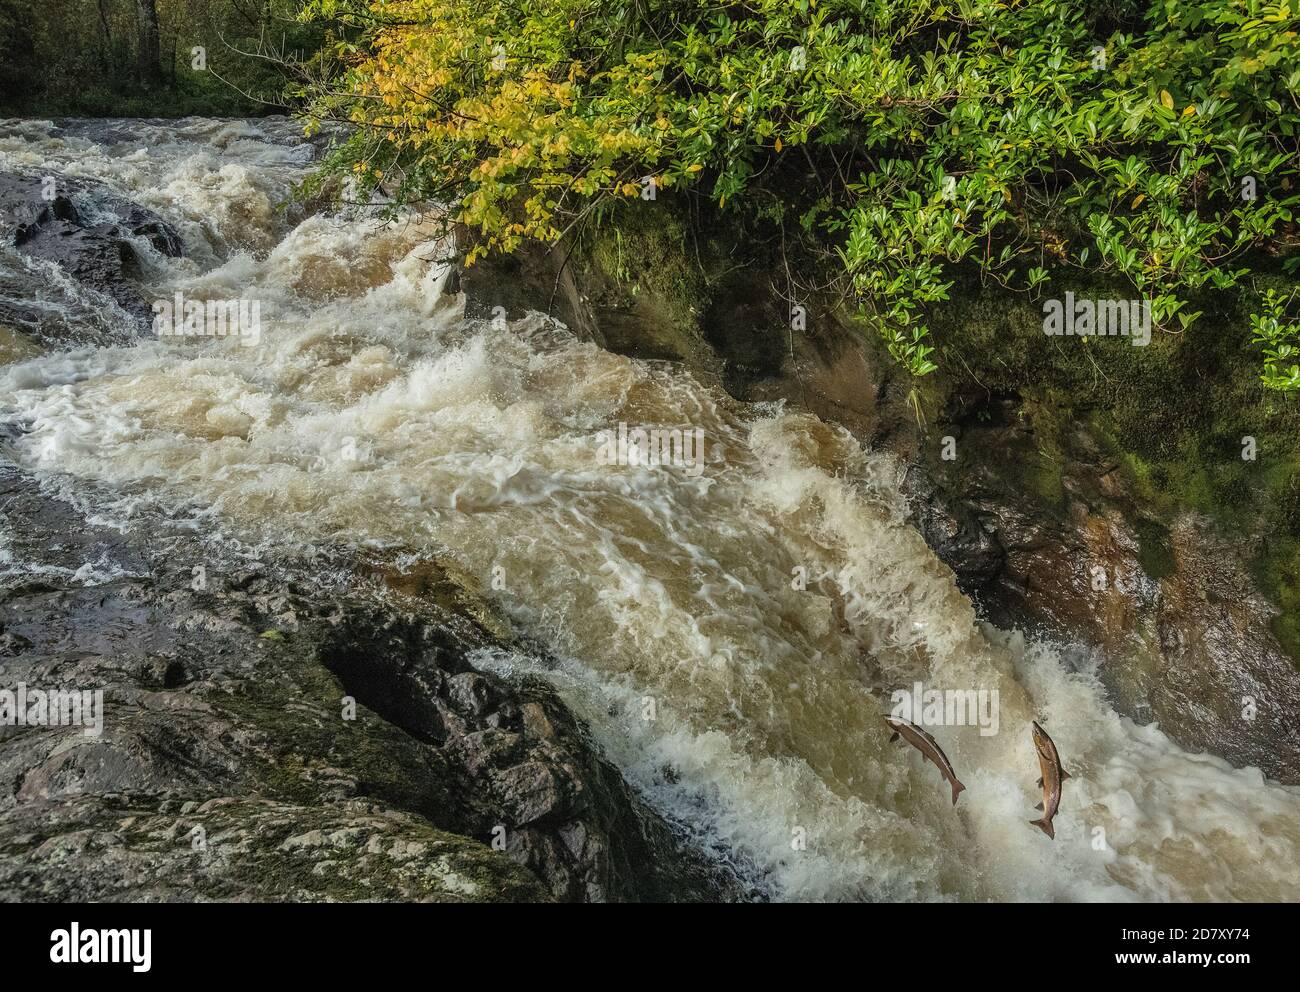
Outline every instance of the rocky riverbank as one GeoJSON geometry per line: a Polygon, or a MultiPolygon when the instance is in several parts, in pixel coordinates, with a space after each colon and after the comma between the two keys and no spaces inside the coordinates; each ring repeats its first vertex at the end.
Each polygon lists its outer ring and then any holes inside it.
{"type": "Polygon", "coordinates": [[[472,616],[490,610],[443,574],[421,573],[419,601],[384,605],[382,596],[250,564],[236,568],[213,559],[198,539],[158,532],[127,536],[100,528],[8,469],[0,477],[0,532],[9,535],[0,582],[0,686],[17,692],[95,689],[103,693],[102,734],[81,727],[0,727],[0,896],[6,899],[91,900],[281,899],[515,901],[687,900],[738,896],[734,878],[685,849],[670,826],[638,800],[548,688],[536,682],[513,683],[473,668],[474,652],[509,649],[472,616]]]}

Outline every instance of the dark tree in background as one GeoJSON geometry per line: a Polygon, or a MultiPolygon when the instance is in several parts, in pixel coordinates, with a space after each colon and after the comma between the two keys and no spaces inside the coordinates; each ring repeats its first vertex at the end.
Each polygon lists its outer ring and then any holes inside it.
{"type": "Polygon", "coordinates": [[[146,86],[156,86],[162,82],[162,69],[160,59],[160,33],[158,13],[156,0],[136,0],[136,7],[138,31],[138,74],[140,82],[146,86]]]}

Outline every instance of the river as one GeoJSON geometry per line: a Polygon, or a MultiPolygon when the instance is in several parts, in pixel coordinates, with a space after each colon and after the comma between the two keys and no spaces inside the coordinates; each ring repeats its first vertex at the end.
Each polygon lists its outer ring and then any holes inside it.
{"type": "MultiPolygon", "coordinates": [[[[112,526],[128,529],[162,516],[272,561],[362,552],[414,571],[427,559],[453,563],[476,580],[522,634],[547,647],[556,665],[497,651],[478,661],[506,675],[527,668],[552,683],[636,789],[709,849],[729,852],[771,898],[787,900],[1278,900],[1300,893],[1300,790],[1178,747],[1154,726],[1139,726],[1110,707],[1087,652],[988,627],[907,519],[900,464],[809,414],[778,405],[743,405],[674,364],[636,360],[600,350],[540,313],[515,321],[465,319],[461,300],[446,293],[448,250],[431,219],[410,213],[388,221],[365,209],[318,213],[284,204],[316,155],[291,121],[182,121],[55,126],[33,121],[0,123],[0,170],[93,177],[161,215],[182,235],[183,257],[166,258],[141,238],[145,298],[257,301],[259,339],[142,337],[113,303],[3,248],[4,286],[42,300],[63,334],[41,354],[0,365],[0,424],[15,428],[2,457],[112,526]],[[887,737],[891,690],[914,686],[997,693],[997,733],[968,726],[931,728],[968,789],[955,807],[935,767],[887,737]],[[599,439],[620,426],[702,431],[704,464],[686,467],[607,464],[599,439]],[[1038,765],[1029,733],[1034,718],[1054,737],[1069,775],[1053,842],[1034,827],[1038,765]]],[[[25,567],[7,554],[0,534],[0,570],[25,567]]]]}

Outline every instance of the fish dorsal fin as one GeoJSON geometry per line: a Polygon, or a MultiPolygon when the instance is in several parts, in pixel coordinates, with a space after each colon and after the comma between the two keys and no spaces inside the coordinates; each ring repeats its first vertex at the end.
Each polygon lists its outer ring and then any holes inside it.
{"type": "Polygon", "coordinates": [[[1039,777],[1036,782],[1036,787],[1040,789],[1043,787],[1043,778],[1039,777]]]}
{"type": "Polygon", "coordinates": [[[900,737],[900,735],[896,730],[889,739],[890,743],[898,741],[900,737]]]}
{"type": "Polygon", "coordinates": [[[1067,780],[1072,777],[1072,776],[1062,768],[1060,776],[1061,781],[1067,780]]]}
{"type": "Polygon", "coordinates": [[[1044,806],[1042,802],[1040,802],[1034,806],[1034,810],[1035,809],[1039,811],[1044,811],[1044,806]]]}

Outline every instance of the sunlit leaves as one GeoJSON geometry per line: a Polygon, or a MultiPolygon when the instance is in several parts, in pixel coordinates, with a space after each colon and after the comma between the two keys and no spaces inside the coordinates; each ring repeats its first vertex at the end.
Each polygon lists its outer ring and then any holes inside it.
{"type": "Polygon", "coordinates": [[[1264,356],[1264,368],[1260,379],[1267,388],[1280,391],[1292,391],[1300,389],[1300,320],[1288,317],[1288,308],[1293,299],[1269,288],[1263,296],[1263,312],[1251,315],[1252,342],[1261,348],[1264,356]]]}
{"type": "MultiPolygon", "coordinates": [[[[1295,93],[1300,86],[1300,16],[1289,3],[1148,0],[1145,28],[1134,19],[1103,37],[1085,6],[1046,0],[520,0],[313,0],[308,11],[364,30],[361,47],[340,50],[344,79],[318,98],[368,133],[334,162],[398,199],[439,195],[458,205],[460,220],[483,233],[479,250],[512,250],[528,240],[554,241],[602,202],[638,195],[647,176],[662,190],[694,185],[721,206],[761,216],[772,198],[755,195],[781,162],[803,161],[832,175],[798,211],[800,230],[835,246],[847,285],[897,358],[918,376],[935,368],[925,314],[946,299],[957,266],[967,266],[1013,290],[1039,294],[1060,270],[1083,269],[1125,277],[1152,304],[1156,322],[1181,329],[1196,319],[1186,301],[1201,289],[1230,289],[1249,272],[1243,258],[1263,247],[1288,255],[1300,181],[1295,93]]],[[[1272,344],[1271,385],[1287,389],[1284,342],[1272,344]]]]}

